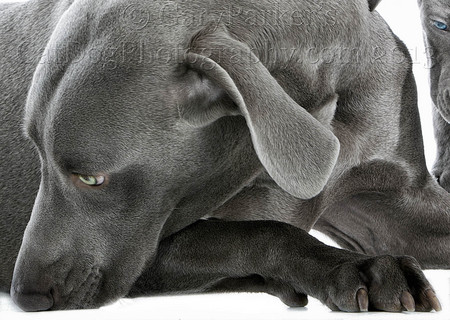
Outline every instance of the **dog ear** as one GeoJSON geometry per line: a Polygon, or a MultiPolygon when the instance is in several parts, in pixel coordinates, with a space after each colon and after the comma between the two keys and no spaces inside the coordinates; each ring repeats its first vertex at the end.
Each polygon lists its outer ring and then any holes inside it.
{"type": "Polygon", "coordinates": [[[369,8],[370,11],[376,10],[375,9],[381,1],[382,0],[368,0],[369,8]]]}
{"type": "Polygon", "coordinates": [[[254,148],[261,162],[269,174],[280,187],[291,194],[302,199],[309,199],[319,194],[327,182],[336,163],[339,152],[339,142],[335,136],[288,95],[273,77],[265,66],[260,62],[247,45],[231,37],[225,28],[204,28],[192,39],[189,50],[184,60],[190,77],[187,102],[180,112],[181,116],[189,122],[196,125],[206,125],[223,116],[237,114],[243,115],[249,128],[254,148]],[[216,103],[224,97],[231,99],[233,103],[216,103]]]}

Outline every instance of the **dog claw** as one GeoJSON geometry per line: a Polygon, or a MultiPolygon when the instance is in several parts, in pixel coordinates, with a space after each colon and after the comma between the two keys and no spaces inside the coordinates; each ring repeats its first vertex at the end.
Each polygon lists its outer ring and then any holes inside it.
{"type": "Polygon", "coordinates": [[[415,302],[413,297],[409,292],[405,291],[401,294],[400,301],[404,308],[409,312],[414,312],[415,310],[415,302]]]}
{"type": "Polygon", "coordinates": [[[432,308],[436,311],[441,311],[442,309],[441,305],[435,293],[432,289],[428,289],[425,294],[432,308]]]}
{"type": "Polygon", "coordinates": [[[361,289],[358,290],[357,295],[357,299],[360,311],[363,312],[368,312],[369,303],[368,294],[366,289],[361,288],[361,289]]]}

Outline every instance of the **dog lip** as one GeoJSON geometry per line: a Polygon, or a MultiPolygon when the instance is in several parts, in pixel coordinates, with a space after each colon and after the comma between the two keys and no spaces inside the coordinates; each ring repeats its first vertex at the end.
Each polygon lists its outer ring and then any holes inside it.
{"type": "Polygon", "coordinates": [[[95,305],[94,301],[98,293],[99,288],[101,283],[102,276],[100,271],[98,267],[92,267],[92,268],[88,275],[83,280],[79,282],[79,285],[74,288],[68,293],[59,301],[55,304],[55,309],[61,310],[72,309],[84,309],[93,308],[95,305]]]}

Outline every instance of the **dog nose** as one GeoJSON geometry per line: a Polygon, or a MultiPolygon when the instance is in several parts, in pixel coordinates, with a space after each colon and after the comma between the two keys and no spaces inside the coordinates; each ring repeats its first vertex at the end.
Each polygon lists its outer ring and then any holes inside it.
{"type": "Polygon", "coordinates": [[[44,311],[48,310],[52,308],[54,304],[54,293],[51,289],[46,291],[37,289],[33,290],[28,287],[25,292],[23,285],[17,287],[11,286],[11,296],[14,302],[23,310],[28,312],[39,311],[44,311]]]}

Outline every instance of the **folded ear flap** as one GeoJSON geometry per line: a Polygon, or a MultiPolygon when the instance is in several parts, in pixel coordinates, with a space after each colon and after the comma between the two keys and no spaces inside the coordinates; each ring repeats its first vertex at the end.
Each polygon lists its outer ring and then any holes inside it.
{"type": "Polygon", "coordinates": [[[190,81],[188,108],[179,112],[188,118],[189,122],[198,124],[209,123],[222,116],[239,113],[244,116],[250,131],[254,148],[261,162],[269,174],[280,187],[291,194],[302,199],[309,199],[319,194],[327,182],[336,163],[339,152],[339,142],[334,135],[289,96],[252,52],[247,45],[231,37],[225,28],[206,28],[193,38],[190,48],[185,59],[189,72],[196,72],[197,80],[190,81]],[[215,103],[218,96],[225,96],[233,101],[234,110],[215,103]],[[203,54],[208,51],[209,58],[203,54]]]}
{"type": "Polygon", "coordinates": [[[381,1],[382,0],[368,0],[369,8],[370,11],[376,10],[375,9],[381,1]]]}

